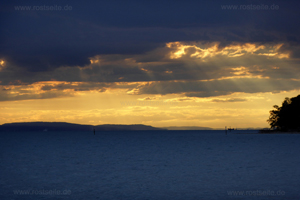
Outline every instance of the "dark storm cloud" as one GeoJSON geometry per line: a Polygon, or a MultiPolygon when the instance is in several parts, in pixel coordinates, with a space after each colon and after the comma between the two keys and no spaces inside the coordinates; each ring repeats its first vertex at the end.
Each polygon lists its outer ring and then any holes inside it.
{"type": "Polygon", "coordinates": [[[204,81],[174,82],[170,81],[166,82],[156,82],[141,86],[136,92],[136,94],[168,94],[183,93],[189,97],[205,97],[227,95],[236,92],[249,93],[268,92],[272,92],[287,91],[293,89],[300,90],[300,81],[292,80],[281,80],[283,81],[275,80],[264,79],[250,78],[243,78],[239,79],[228,79],[222,80],[204,81]]]}
{"type": "MultiPolygon", "coordinates": [[[[169,43],[165,46],[143,54],[129,55],[113,54],[115,55],[100,55],[93,57],[89,57],[91,64],[82,66],[70,67],[61,67],[47,71],[32,72],[20,67],[7,63],[0,71],[0,79],[3,85],[12,84],[31,84],[35,82],[46,81],[88,82],[101,83],[101,84],[117,82],[136,82],[159,81],[184,81],[211,80],[229,78],[252,78],[289,79],[298,79],[300,76],[299,63],[297,59],[293,58],[289,59],[292,50],[287,50],[288,48],[281,50],[282,44],[255,44],[234,43],[227,46],[217,46],[217,43],[197,43],[193,42],[187,43],[169,43]],[[176,55],[178,57],[172,58],[176,55]]],[[[213,97],[219,93],[210,92],[213,97]]],[[[91,84],[86,86],[91,86],[90,90],[94,90],[91,84]]]]}
{"type": "Polygon", "coordinates": [[[243,2],[231,1],[121,1],[92,1],[88,2],[76,1],[10,1],[1,5],[0,57],[5,59],[12,64],[24,68],[28,71],[33,72],[49,71],[62,66],[83,66],[89,63],[89,57],[102,54],[137,54],[146,52],[162,46],[167,42],[176,41],[193,41],[197,40],[208,41],[219,41],[225,44],[232,41],[243,42],[288,42],[299,44],[299,4],[295,1],[284,2],[276,1],[247,1],[243,2]],[[243,4],[271,5],[275,4],[279,6],[279,10],[234,10],[222,9],[221,5],[240,5],[243,4]],[[51,6],[71,6],[70,10],[52,11],[38,10],[40,11],[20,11],[18,6],[40,6],[51,6]]]}

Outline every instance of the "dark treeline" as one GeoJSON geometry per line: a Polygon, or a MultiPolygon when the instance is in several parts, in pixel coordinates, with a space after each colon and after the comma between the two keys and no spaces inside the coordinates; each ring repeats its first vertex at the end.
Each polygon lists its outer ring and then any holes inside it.
{"type": "Polygon", "coordinates": [[[270,111],[270,115],[268,120],[267,120],[271,127],[271,129],[281,131],[300,131],[300,94],[296,97],[290,98],[286,97],[284,101],[282,102],[282,106],[275,105],[273,106],[275,109],[270,111]]]}

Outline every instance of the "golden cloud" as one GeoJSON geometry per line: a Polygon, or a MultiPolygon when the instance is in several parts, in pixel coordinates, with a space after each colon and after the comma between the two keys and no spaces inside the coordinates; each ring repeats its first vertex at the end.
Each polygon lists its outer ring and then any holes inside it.
{"type": "Polygon", "coordinates": [[[246,54],[254,54],[264,56],[276,57],[281,59],[284,58],[289,58],[289,53],[283,53],[279,52],[280,47],[284,44],[268,45],[261,45],[253,43],[238,44],[231,44],[224,47],[220,47],[220,42],[206,43],[205,44],[199,43],[194,43],[196,42],[190,44],[181,42],[171,42],[166,44],[167,48],[171,49],[169,57],[172,59],[178,59],[184,56],[188,56],[192,58],[198,58],[203,60],[206,58],[215,56],[220,55],[231,57],[238,57],[242,56],[246,54]]]}

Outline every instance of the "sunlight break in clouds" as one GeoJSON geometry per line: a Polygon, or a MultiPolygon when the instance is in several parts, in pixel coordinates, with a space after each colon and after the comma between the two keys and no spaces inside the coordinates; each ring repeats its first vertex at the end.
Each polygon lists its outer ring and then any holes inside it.
{"type": "Polygon", "coordinates": [[[265,56],[272,56],[280,58],[289,58],[289,53],[279,53],[278,51],[283,44],[271,45],[261,45],[248,43],[242,44],[232,44],[224,47],[220,47],[220,43],[218,42],[202,44],[201,43],[187,44],[180,42],[171,42],[166,44],[167,47],[171,49],[170,56],[171,59],[176,59],[180,58],[184,55],[190,54],[188,56],[203,59],[207,57],[213,57],[219,55],[225,55],[229,57],[235,57],[242,56],[246,54],[255,54],[265,56]]]}
{"type": "MultiPolygon", "coordinates": [[[[0,59],[0,73],[3,68],[4,70],[5,65],[5,61],[0,59]]],[[[1,84],[1,80],[0,82],[1,84]]]]}

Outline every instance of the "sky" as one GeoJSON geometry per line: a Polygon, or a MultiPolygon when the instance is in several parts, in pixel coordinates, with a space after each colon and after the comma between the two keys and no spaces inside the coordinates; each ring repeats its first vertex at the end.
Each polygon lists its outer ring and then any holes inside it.
{"type": "Polygon", "coordinates": [[[85,124],[144,124],[158,127],[173,126],[198,126],[216,128],[228,126],[240,128],[259,127],[268,127],[269,112],[275,104],[280,105],[285,97],[293,97],[300,94],[300,3],[296,1],[157,1],[116,1],[55,1],[12,1],[0,2],[0,124],[16,122],[46,121],[53,122],[58,121],[85,124]]]}

